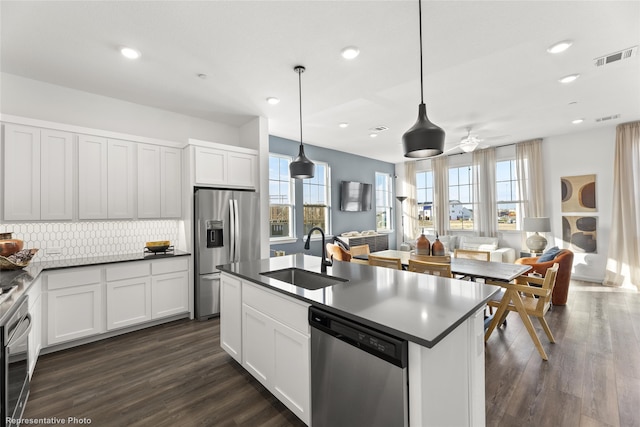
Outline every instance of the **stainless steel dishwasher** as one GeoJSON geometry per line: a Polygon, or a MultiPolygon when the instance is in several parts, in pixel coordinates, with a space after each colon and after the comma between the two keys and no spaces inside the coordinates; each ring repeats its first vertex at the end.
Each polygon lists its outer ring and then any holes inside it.
{"type": "Polygon", "coordinates": [[[312,427],[371,427],[408,426],[407,342],[325,311],[312,307],[309,311],[309,320],[311,328],[311,351],[312,427]]]}

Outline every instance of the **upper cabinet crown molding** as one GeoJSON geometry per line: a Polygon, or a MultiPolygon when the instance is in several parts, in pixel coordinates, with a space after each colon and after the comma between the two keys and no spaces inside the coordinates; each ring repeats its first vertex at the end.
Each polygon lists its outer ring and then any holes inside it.
{"type": "Polygon", "coordinates": [[[112,139],[125,140],[134,142],[179,148],[184,148],[188,144],[184,142],[179,142],[123,133],[100,129],[90,128],[68,124],[54,122],[0,113],[0,121],[6,123],[43,128],[78,134],[91,135],[112,139]]]}

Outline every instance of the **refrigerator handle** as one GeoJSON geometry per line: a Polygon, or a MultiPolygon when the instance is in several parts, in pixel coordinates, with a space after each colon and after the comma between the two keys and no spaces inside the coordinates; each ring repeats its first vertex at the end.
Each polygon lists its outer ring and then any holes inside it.
{"type": "Polygon", "coordinates": [[[235,219],[235,245],[234,243],[235,251],[235,257],[234,262],[238,262],[240,257],[240,236],[239,223],[240,223],[239,219],[238,204],[237,199],[233,199],[235,219]]]}
{"type": "Polygon", "coordinates": [[[229,242],[230,250],[229,255],[229,259],[231,262],[235,262],[235,255],[236,233],[236,215],[234,207],[233,199],[229,199],[230,227],[230,234],[231,234],[229,242]]]}

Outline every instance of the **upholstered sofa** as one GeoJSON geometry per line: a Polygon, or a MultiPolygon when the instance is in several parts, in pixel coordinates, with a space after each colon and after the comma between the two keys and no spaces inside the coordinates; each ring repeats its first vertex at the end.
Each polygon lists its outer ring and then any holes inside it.
{"type": "MultiPolygon", "coordinates": [[[[497,262],[513,263],[516,258],[516,251],[512,248],[499,248],[498,243],[499,239],[496,237],[487,237],[465,236],[448,235],[439,237],[445,248],[445,253],[453,254],[456,248],[462,249],[482,251],[486,251],[490,252],[490,261],[497,262]]],[[[432,245],[435,240],[435,235],[426,235],[432,245]]]]}

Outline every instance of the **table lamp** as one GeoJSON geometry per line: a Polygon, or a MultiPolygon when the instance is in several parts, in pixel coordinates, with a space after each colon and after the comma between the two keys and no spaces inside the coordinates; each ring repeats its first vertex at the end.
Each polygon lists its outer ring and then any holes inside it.
{"type": "Polygon", "coordinates": [[[551,232],[550,221],[549,217],[541,217],[535,218],[525,217],[523,220],[523,231],[528,232],[535,232],[526,239],[526,244],[530,251],[536,253],[542,253],[547,245],[547,238],[537,233],[551,232]]]}

